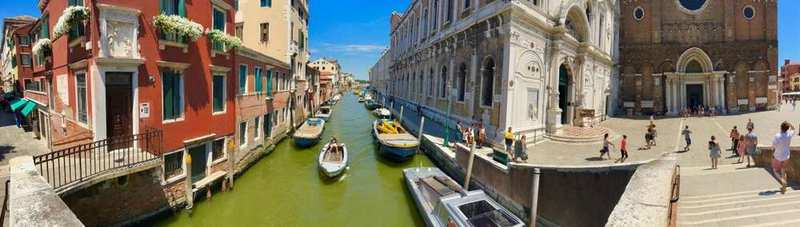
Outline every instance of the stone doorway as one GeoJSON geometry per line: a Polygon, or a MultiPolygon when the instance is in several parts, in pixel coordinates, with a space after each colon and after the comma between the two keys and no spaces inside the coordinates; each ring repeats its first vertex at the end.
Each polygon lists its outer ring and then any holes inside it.
{"type": "Polygon", "coordinates": [[[569,93],[571,89],[570,80],[571,80],[571,76],[566,66],[562,64],[559,69],[558,92],[559,90],[559,101],[558,105],[561,110],[561,124],[569,124],[572,120],[569,118],[568,109],[571,105],[569,98],[569,93]]]}
{"type": "Polygon", "coordinates": [[[696,107],[705,105],[704,101],[703,86],[702,84],[687,84],[686,87],[686,94],[687,106],[690,108],[696,108],[696,107]]]}

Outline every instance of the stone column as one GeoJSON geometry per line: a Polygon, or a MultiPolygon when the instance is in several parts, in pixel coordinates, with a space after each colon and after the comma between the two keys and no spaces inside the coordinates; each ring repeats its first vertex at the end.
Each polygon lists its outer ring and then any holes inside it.
{"type": "Polygon", "coordinates": [[[719,104],[722,109],[723,113],[727,113],[726,109],[725,88],[725,84],[724,75],[721,75],[718,79],[718,85],[719,91],[720,97],[719,95],[720,100],[720,104],[719,104]]]}
{"type": "Polygon", "coordinates": [[[666,92],[664,95],[667,108],[666,113],[667,111],[667,115],[671,115],[674,114],[674,109],[672,105],[672,100],[673,100],[671,96],[672,94],[671,90],[672,88],[671,82],[672,78],[667,78],[664,74],[665,80],[665,84],[664,84],[666,92]]]}

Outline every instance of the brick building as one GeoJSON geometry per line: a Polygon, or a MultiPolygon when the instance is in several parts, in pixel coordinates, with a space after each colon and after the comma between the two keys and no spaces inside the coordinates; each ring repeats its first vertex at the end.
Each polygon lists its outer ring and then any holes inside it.
{"type": "Polygon", "coordinates": [[[648,1],[622,0],[620,4],[619,45],[620,91],[617,95],[621,102],[616,108],[624,113],[637,114],[663,113],[676,114],[688,107],[704,106],[715,107],[728,112],[754,111],[773,108],[778,99],[777,68],[777,1],[723,0],[676,1],[672,0],[648,1]]]}
{"type": "Polygon", "coordinates": [[[796,92],[800,91],[800,63],[796,62],[786,59],[781,67],[780,75],[782,90],[784,93],[789,92],[796,92]]]}

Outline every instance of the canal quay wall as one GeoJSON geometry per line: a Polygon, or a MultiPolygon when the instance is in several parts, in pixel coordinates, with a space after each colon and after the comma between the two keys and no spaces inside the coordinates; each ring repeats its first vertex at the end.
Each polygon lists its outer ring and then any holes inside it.
{"type": "Polygon", "coordinates": [[[9,212],[9,226],[65,226],[69,227],[78,226],[84,226],[78,218],[61,199],[42,175],[38,171],[31,156],[21,156],[9,159],[10,177],[10,182],[7,195],[9,212]]]}
{"type": "MultiPolygon", "coordinates": [[[[791,146],[790,149],[790,163],[792,167],[795,171],[787,171],[787,179],[791,185],[795,185],[800,184],[800,146],[791,146]]],[[[759,149],[762,153],[754,158],[756,166],[764,168],[771,171],[772,169],[772,163],[774,151],[774,147],[767,145],[758,145],[757,149],[759,149]]]]}

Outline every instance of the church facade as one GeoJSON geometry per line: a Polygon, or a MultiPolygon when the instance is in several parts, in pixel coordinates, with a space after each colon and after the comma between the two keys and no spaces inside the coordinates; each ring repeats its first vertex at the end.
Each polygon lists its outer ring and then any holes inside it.
{"type": "Polygon", "coordinates": [[[618,114],[639,115],[660,114],[675,115],[686,109],[701,106],[731,113],[773,109],[778,102],[779,91],[778,84],[777,1],[729,0],[670,0],[648,1],[624,0],[620,2],[619,21],[619,65],[618,114]]]}

